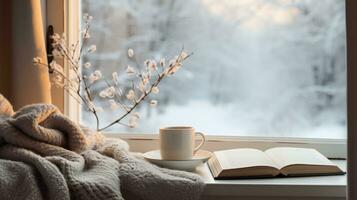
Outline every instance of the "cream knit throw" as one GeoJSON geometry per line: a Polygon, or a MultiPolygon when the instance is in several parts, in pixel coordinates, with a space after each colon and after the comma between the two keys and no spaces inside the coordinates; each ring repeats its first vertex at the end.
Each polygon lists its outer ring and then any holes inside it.
{"type": "Polygon", "coordinates": [[[100,200],[113,199],[131,199],[135,200],[146,199],[151,200],[199,199],[200,195],[204,188],[204,184],[200,177],[194,174],[156,167],[129,152],[127,143],[119,139],[106,138],[99,133],[81,128],[59,112],[55,106],[46,104],[37,104],[24,107],[14,114],[11,105],[4,97],[0,94],[0,200],[8,199],[15,200],[19,199],[34,200],[40,199],[57,200],[79,199],[84,200],[96,199],[100,200]]]}

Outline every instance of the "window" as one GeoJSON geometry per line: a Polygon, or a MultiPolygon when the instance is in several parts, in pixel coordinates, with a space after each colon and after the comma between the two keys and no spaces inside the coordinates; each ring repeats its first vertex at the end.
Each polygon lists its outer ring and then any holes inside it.
{"type": "MultiPolygon", "coordinates": [[[[141,58],[168,58],[178,53],[183,45],[186,50],[195,54],[184,63],[184,68],[171,79],[166,80],[160,87],[161,94],[152,96],[159,101],[156,109],[145,105],[139,108],[142,118],[137,128],[131,129],[121,126],[115,126],[109,131],[122,132],[149,133],[157,132],[158,127],[170,125],[191,125],[209,135],[281,137],[316,138],[329,138],[346,139],[346,100],[345,1],[339,0],[314,1],[308,0],[194,0],[187,1],[169,0],[110,0],[106,1],[82,0],[82,12],[91,14],[94,18],[91,29],[91,42],[96,44],[98,50],[95,55],[85,57],[85,61],[90,61],[94,67],[107,74],[112,72],[125,73],[126,66],[132,64],[127,60],[126,50],[132,47],[141,58]]],[[[82,121],[88,125],[92,124],[94,118],[82,109],[82,121]]],[[[99,116],[105,121],[111,120],[113,114],[99,116]]],[[[104,107],[108,105],[98,99],[99,103],[104,107]]]]}

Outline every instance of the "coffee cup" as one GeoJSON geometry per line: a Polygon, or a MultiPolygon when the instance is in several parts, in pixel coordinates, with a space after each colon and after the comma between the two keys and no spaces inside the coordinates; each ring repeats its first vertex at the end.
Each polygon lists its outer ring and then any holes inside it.
{"type": "Polygon", "coordinates": [[[201,148],[205,141],[205,137],[203,133],[199,132],[195,132],[195,130],[193,127],[185,126],[176,126],[174,127],[168,127],[160,128],[160,150],[162,159],[167,160],[191,160],[195,153],[201,148]],[[201,135],[202,139],[199,145],[195,147],[195,139],[196,135],[201,135]]]}

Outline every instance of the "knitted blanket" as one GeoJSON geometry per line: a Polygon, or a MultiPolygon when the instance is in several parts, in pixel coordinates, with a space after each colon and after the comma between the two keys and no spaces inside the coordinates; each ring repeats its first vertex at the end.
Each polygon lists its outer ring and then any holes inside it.
{"type": "Polygon", "coordinates": [[[146,199],[151,200],[198,199],[205,185],[199,176],[191,173],[160,168],[149,163],[128,151],[128,145],[124,140],[108,138],[99,133],[79,126],[60,113],[55,106],[47,104],[36,104],[27,106],[14,113],[10,103],[0,94],[0,199],[4,200],[9,199],[15,200],[19,199],[34,200],[40,199],[57,200],[79,199],[83,200],[98,199],[102,200],[111,199],[146,199]]]}

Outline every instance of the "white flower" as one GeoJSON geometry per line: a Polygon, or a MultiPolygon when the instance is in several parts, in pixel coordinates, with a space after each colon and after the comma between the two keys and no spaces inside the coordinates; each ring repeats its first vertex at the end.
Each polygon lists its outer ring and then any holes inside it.
{"type": "Polygon", "coordinates": [[[165,60],[166,59],[162,58],[160,60],[160,66],[163,67],[165,66],[165,60]]]}
{"type": "Polygon", "coordinates": [[[181,60],[183,60],[187,58],[188,56],[188,54],[187,53],[183,51],[184,52],[181,52],[180,56],[181,60]]]}
{"type": "Polygon", "coordinates": [[[129,124],[128,124],[130,128],[135,128],[138,124],[138,120],[139,118],[133,115],[132,115],[129,120],[129,124]]]}
{"type": "Polygon", "coordinates": [[[98,78],[95,74],[94,76],[94,73],[90,74],[90,76],[88,78],[90,84],[91,84],[98,80],[98,78]]]}
{"type": "Polygon", "coordinates": [[[61,75],[57,75],[52,79],[55,86],[61,88],[65,85],[64,84],[63,77],[61,75]]]}
{"type": "Polygon", "coordinates": [[[112,75],[112,79],[115,84],[119,83],[118,82],[118,76],[117,72],[113,72],[112,75]]]}
{"type": "Polygon", "coordinates": [[[139,112],[135,112],[134,114],[133,112],[133,116],[138,117],[136,118],[140,119],[140,113],[139,112]]]}
{"type": "Polygon", "coordinates": [[[107,97],[112,98],[115,96],[116,89],[114,89],[116,88],[112,86],[108,88],[107,89],[107,97]]]}
{"type": "Polygon", "coordinates": [[[144,76],[143,74],[142,80],[143,81],[141,81],[144,86],[146,86],[149,82],[149,76],[147,75],[144,76]]]}
{"type": "Polygon", "coordinates": [[[86,20],[90,21],[94,18],[87,13],[84,13],[83,15],[83,19],[86,20]]]}
{"type": "Polygon", "coordinates": [[[54,60],[49,64],[50,68],[59,73],[63,73],[63,69],[61,65],[57,64],[58,63],[54,60]]]}
{"type": "Polygon", "coordinates": [[[132,75],[136,73],[135,69],[129,65],[128,66],[126,70],[126,72],[128,75],[132,75]]]}
{"type": "Polygon", "coordinates": [[[176,64],[177,60],[175,59],[171,59],[169,62],[169,67],[171,67],[176,64]]]}
{"type": "Polygon", "coordinates": [[[148,68],[151,70],[156,70],[157,68],[157,64],[155,60],[151,60],[148,65],[148,68]]]}
{"type": "Polygon", "coordinates": [[[152,88],[152,93],[157,94],[159,93],[159,90],[157,86],[156,86],[152,88]]]}
{"type": "Polygon", "coordinates": [[[39,57],[35,57],[34,59],[33,57],[33,62],[34,64],[38,64],[42,62],[42,59],[39,57]]]}
{"type": "Polygon", "coordinates": [[[96,107],[95,108],[95,109],[97,113],[102,112],[104,111],[102,107],[98,106],[96,107]]]}
{"type": "Polygon", "coordinates": [[[178,63],[176,63],[176,64],[170,67],[170,74],[174,74],[175,73],[181,68],[182,64],[178,63]]]}
{"type": "Polygon", "coordinates": [[[132,49],[128,49],[128,53],[127,51],[129,57],[132,58],[134,55],[134,50],[132,49]]]}
{"type": "Polygon", "coordinates": [[[115,95],[116,90],[115,87],[111,86],[107,88],[106,89],[101,91],[99,94],[100,97],[105,98],[113,98],[115,95]]]}
{"type": "Polygon", "coordinates": [[[83,15],[83,19],[87,19],[89,15],[88,13],[84,13],[83,15]]]}
{"type": "Polygon", "coordinates": [[[86,62],[86,64],[85,62],[83,66],[86,68],[90,68],[91,67],[91,63],[90,62],[86,62]]]}
{"type": "Polygon", "coordinates": [[[106,98],[107,97],[107,93],[106,90],[103,90],[99,92],[99,96],[102,98],[106,98]]]}
{"type": "Polygon", "coordinates": [[[145,60],[144,63],[146,66],[146,67],[150,67],[149,66],[151,62],[151,60],[145,60]]]}
{"type": "Polygon", "coordinates": [[[96,81],[102,77],[102,75],[101,71],[97,70],[93,73],[89,75],[91,76],[88,77],[89,81],[90,84],[96,81]]]}
{"type": "Polygon", "coordinates": [[[100,70],[96,70],[95,72],[94,70],[94,75],[98,77],[99,80],[102,76],[102,74],[100,70]]]}
{"type": "Polygon", "coordinates": [[[146,85],[143,84],[143,82],[140,82],[139,86],[137,87],[141,90],[139,91],[145,92],[146,90],[146,85]]]}
{"type": "Polygon", "coordinates": [[[113,110],[115,110],[119,108],[118,104],[114,101],[116,100],[111,99],[109,100],[110,106],[110,108],[113,110]]]}
{"type": "Polygon", "coordinates": [[[97,49],[96,45],[92,45],[88,48],[88,52],[91,53],[95,52],[97,49]]]}
{"type": "Polygon", "coordinates": [[[149,102],[151,107],[155,107],[157,104],[158,103],[157,100],[152,100],[149,102]]]}
{"type": "Polygon", "coordinates": [[[129,90],[127,94],[126,93],[126,98],[129,100],[133,100],[135,96],[135,92],[133,90],[129,90]]]}

